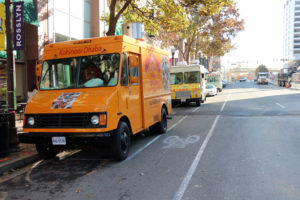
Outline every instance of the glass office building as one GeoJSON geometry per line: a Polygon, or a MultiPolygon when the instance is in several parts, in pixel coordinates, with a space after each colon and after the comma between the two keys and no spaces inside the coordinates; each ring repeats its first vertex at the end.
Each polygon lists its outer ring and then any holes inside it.
{"type": "Polygon", "coordinates": [[[284,49],[284,59],[291,60],[300,60],[300,0],[286,0],[285,4],[284,5],[284,35],[283,33],[284,38],[283,42],[285,43],[283,45],[284,49]]]}
{"type": "Polygon", "coordinates": [[[100,26],[100,11],[102,10],[103,4],[101,0],[50,0],[46,1],[38,1],[40,26],[39,29],[39,57],[41,58],[43,48],[46,44],[71,40],[75,40],[87,38],[103,36],[103,34],[99,34],[106,31],[99,30],[105,28],[100,26]]]}

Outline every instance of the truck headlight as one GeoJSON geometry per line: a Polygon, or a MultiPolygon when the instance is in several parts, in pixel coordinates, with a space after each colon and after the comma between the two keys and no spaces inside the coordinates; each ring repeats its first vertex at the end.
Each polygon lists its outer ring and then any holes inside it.
{"type": "Polygon", "coordinates": [[[98,115],[94,115],[91,117],[91,121],[92,125],[98,125],[99,123],[99,116],[98,115]]]}
{"type": "Polygon", "coordinates": [[[28,117],[27,121],[28,125],[33,126],[35,123],[34,117],[28,117]]]}

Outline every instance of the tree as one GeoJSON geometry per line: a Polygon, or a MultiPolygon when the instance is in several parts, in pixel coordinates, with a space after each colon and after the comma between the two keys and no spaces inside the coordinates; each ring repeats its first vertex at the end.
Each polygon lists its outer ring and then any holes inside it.
{"type": "Polygon", "coordinates": [[[240,20],[238,10],[232,0],[187,0],[148,0],[144,1],[134,0],[111,0],[110,5],[109,28],[108,35],[114,34],[117,21],[121,14],[124,22],[140,22],[144,23],[145,31],[154,35],[160,42],[161,47],[168,47],[172,46],[179,47],[184,40],[186,48],[178,48],[179,52],[185,59],[188,63],[191,52],[195,54],[200,51],[208,57],[225,55],[223,54],[233,47],[231,41],[239,31],[243,30],[243,20],[240,20]]]}
{"type": "Polygon", "coordinates": [[[109,11],[110,9],[109,20],[109,29],[107,33],[106,33],[108,36],[116,34],[115,33],[116,25],[118,20],[122,14],[128,7],[131,4],[132,0],[110,0],[109,11]],[[116,12],[116,8],[118,8],[117,13],[116,12]]]}
{"type": "Polygon", "coordinates": [[[208,57],[209,61],[209,69],[211,69],[211,63],[212,57],[217,56],[223,56],[227,52],[233,48],[232,41],[236,34],[244,29],[243,23],[244,25],[244,20],[239,19],[239,13],[237,7],[236,9],[236,4],[233,4],[229,6],[223,6],[218,14],[211,16],[204,31],[201,35],[198,42],[200,43],[201,51],[208,57]]]}
{"type": "Polygon", "coordinates": [[[265,65],[260,65],[256,68],[255,72],[257,76],[258,74],[258,72],[269,72],[269,71],[265,65]]]}
{"type": "Polygon", "coordinates": [[[109,9],[110,11],[108,21],[109,25],[109,29],[106,35],[114,35],[117,22],[121,15],[131,21],[135,19],[146,24],[147,30],[152,29],[155,33],[163,29],[167,30],[168,32],[172,32],[172,29],[178,29],[181,23],[188,13],[181,12],[187,10],[191,8],[199,8],[199,10],[203,15],[207,15],[218,12],[219,7],[230,3],[230,0],[213,0],[215,1],[207,0],[177,0],[179,1],[171,0],[148,0],[144,1],[136,0],[109,0],[109,9]],[[128,7],[129,8],[131,12],[128,11],[128,7]]]}
{"type": "Polygon", "coordinates": [[[184,10],[187,13],[182,26],[178,22],[177,31],[168,30],[170,31],[164,31],[160,32],[158,37],[162,42],[163,46],[168,46],[173,45],[177,47],[184,41],[185,48],[178,48],[179,52],[184,58],[188,63],[191,53],[195,54],[199,53],[201,45],[199,41],[202,41],[199,39],[204,37],[203,34],[207,32],[207,25],[212,15],[216,15],[220,13],[222,7],[227,6],[229,1],[224,0],[220,0],[210,1],[202,0],[204,1],[196,1],[192,5],[190,2],[190,7],[185,7],[184,10]]]}
{"type": "Polygon", "coordinates": [[[152,35],[158,36],[160,32],[175,32],[179,30],[183,26],[185,26],[186,13],[183,7],[182,7],[173,0],[154,0],[150,1],[146,1],[144,5],[140,5],[138,1],[131,3],[127,10],[124,12],[123,17],[124,22],[139,22],[143,23],[145,28],[145,32],[149,33],[152,35]]]}

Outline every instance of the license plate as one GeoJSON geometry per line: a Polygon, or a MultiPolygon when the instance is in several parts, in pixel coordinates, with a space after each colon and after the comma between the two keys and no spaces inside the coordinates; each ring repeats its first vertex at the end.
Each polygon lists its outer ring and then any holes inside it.
{"type": "Polygon", "coordinates": [[[186,102],[186,99],[181,99],[181,102],[186,102]]]}
{"type": "Polygon", "coordinates": [[[66,145],[66,138],[64,137],[52,137],[52,144],[55,145],[66,145]]]}

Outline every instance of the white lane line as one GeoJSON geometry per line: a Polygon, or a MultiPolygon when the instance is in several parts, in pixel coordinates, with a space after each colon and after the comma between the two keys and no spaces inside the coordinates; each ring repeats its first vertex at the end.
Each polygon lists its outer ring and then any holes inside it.
{"type": "Polygon", "coordinates": [[[278,103],[275,104],[284,109],[286,107],[278,103]]]}
{"type": "MultiPolygon", "coordinates": [[[[159,135],[157,136],[150,141],[144,146],[139,149],[135,152],[126,158],[124,161],[128,161],[135,157],[137,155],[153,143],[161,137],[163,135],[159,135]]],[[[179,120],[179,121],[174,124],[169,128],[166,130],[169,131],[175,127],[179,124],[185,119],[189,116],[187,115],[186,115],[179,120]]]]}
{"type": "Polygon", "coordinates": [[[218,121],[220,117],[220,115],[218,115],[215,119],[215,120],[210,130],[200,148],[192,164],[189,169],[180,186],[177,192],[173,198],[173,200],[181,200],[194,173],[199,163],[205,149],[208,143],[209,139],[210,139],[218,121]]]}
{"type": "Polygon", "coordinates": [[[129,156],[124,160],[124,162],[127,161],[131,160],[133,158],[149,146],[161,137],[161,135],[159,135],[157,136],[146,144],[146,145],[142,147],[138,150],[129,156]]]}
{"type": "Polygon", "coordinates": [[[188,117],[188,115],[186,115],[179,120],[177,121],[179,122],[177,122],[171,126],[171,127],[166,130],[169,131],[175,127],[182,122],[182,121],[188,117]]]}
{"type": "Polygon", "coordinates": [[[230,96],[230,94],[229,94],[224,102],[222,107],[221,107],[220,111],[221,113],[224,109],[228,100],[229,100],[230,96]]]}
{"type": "Polygon", "coordinates": [[[196,108],[191,112],[195,112],[201,107],[196,107],[198,108],[196,108]]]}

